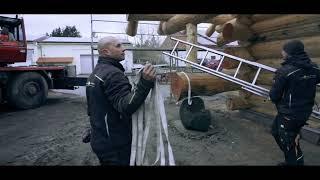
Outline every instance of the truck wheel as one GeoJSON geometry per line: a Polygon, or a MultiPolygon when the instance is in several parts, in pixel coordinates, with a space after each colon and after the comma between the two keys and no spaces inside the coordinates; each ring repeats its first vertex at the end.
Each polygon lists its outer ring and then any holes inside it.
{"type": "Polygon", "coordinates": [[[38,107],[43,104],[46,100],[48,93],[48,86],[46,81],[39,73],[33,72],[26,72],[24,73],[18,74],[17,76],[13,78],[11,82],[9,83],[7,91],[8,102],[10,106],[20,109],[28,109],[38,107]]]}

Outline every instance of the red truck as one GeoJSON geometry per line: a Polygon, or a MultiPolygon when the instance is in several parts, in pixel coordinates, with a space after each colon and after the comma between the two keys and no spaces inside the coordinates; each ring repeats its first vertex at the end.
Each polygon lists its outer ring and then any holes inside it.
{"type": "MultiPolygon", "coordinates": [[[[43,65],[19,66],[13,67],[12,64],[19,62],[26,62],[27,54],[27,46],[24,22],[23,18],[13,18],[0,16],[0,25],[2,29],[7,29],[15,39],[8,41],[2,41],[7,38],[1,38],[0,45],[0,103],[6,103],[10,106],[19,109],[28,109],[41,106],[46,101],[48,93],[48,89],[74,89],[78,86],[85,86],[87,78],[83,77],[75,77],[75,71],[65,66],[50,65],[42,66],[43,65]]],[[[1,32],[0,36],[5,37],[5,33],[1,32]]]]}

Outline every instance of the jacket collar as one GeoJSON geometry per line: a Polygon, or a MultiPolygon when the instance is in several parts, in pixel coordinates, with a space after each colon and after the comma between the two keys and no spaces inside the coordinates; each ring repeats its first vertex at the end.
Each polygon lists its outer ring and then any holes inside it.
{"type": "Polygon", "coordinates": [[[111,58],[107,57],[103,57],[99,56],[98,63],[99,64],[109,64],[114,66],[118,68],[122,71],[124,72],[125,70],[122,65],[119,61],[120,60],[118,60],[111,58]]]}

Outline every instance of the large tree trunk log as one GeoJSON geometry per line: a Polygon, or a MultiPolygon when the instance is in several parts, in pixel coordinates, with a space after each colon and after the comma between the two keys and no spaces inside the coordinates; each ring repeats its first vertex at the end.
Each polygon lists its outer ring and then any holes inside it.
{"type": "Polygon", "coordinates": [[[250,108],[252,110],[260,113],[267,114],[273,116],[275,116],[277,112],[275,105],[270,101],[263,97],[257,96],[258,95],[253,95],[246,99],[245,99],[241,96],[231,96],[227,98],[227,106],[228,110],[237,110],[246,109],[250,108]]]}
{"type": "Polygon", "coordinates": [[[237,40],[242,41],[246,41],[253,35],[247,24],[249,24],[250,23],[249,20],[244,20],[249,18],[245,16],[240,16],[237,18],[235,18],[225,23],[222,27],[221,33],[219,35],[217,41],[217,45],[220,46],[224,45],[230,42],[237,40]],[[243,22],[246,23],[246,24],[241,23],[243,22]]]}
{"type": "Polygon", "coordinates": [[[295,26],[285,27],[275,31],[270,31],[256,35],[255,35],[254,39],[256,42],[261,41],[270,41],[286,39],[290,39],[299,37],[310,36],[320,34],[320,30],[319,28],[320,24],[320,20],[318,20],[318,21],[306,24],[295,26]]]}
{"type": "Polygon", "coordinates": [[[164,35],[164,32],[162,31],[162,27],[165,21],[160,21],[160,23],[158,27],[157,32],[159,35],[164,35]]]}
{"type": "MultiPolygon", "coordinates": [[[[258,77],[256,81],[256,85],[263,85],[272,86],[273,82],[273,78],[275,74],[275,73],[268,71],[261,71],[258,76],[258,77]]],[[[250,80],[252,81],[254,78],[256,74],[256,71],[252,71],[250,75],[250,80]]]]}
{"type": "MultiPolygon", "coordinates": [[[[250,53],[254,58],[258,59],[277,58],[281,58],[281,51],[284,44],[284,43],[288,41],[289,40],[278,40],[280,41],[275,41],[260,43],[258,43],[252,46],[248,49],[250,53]]],[[[299,39],[304,43],[305,49],[305,50],[311,58],[312,57],[320,56],[320,45],[319,47],[320,40],[320,36],[312,36],[308,37],[304,37],[299,39]]]]}
{"type": "Polygon", "coordinates": [[[128,14],[127,16],[127,20],[130,21],[166,21],[176,15],[174,14],[128,14]]]}
{"type": "Polygon", "coordinates": [[[190,23],[193,24],[197,24],[202,22],[216,15],[212,14],[199,14],[201,15],[195,14],[182,14],[180,15],[176,15],[167,21],[162,24],[162,31],[166,34],[172,34],[180,31],[185,29],[186,28],[186,24],[190,23]]]}
{"type": "Polygon", "coordinates": [[[217,15],[217,16],[213,18],[208,20],[208,23],[213,23],[211,24],[218,25],[223,24],[228,21],[233,19],[234,17],[234,15],[228,14],[220,14],[222,15],[217,15]]]}
{"type": "MultiPolygon", "coordinates": [[[[235,56],[241,58],[251,61],[255,60],[254,59],[251,55],[247,49],[248,48],[244,48],[240,47],[242,48],[226,48],[224,49],[224,53],[235,56]]],[[[223,62],[223,66],[221,66],[225,69],[230,69],[237,68],[239,63],[239,61],[233,60],[227,57],[225,57],[223,62]]]]}
{"type": "Polygon", "coordinates": [[[232,110],[247,109],[252,107],[253,105],[250,104],[244,97],[238,96],[231,96],[231,95],[227,97],[226,105],[228,110],[232,110]]]}
{"type": "Polygon", "coordinates": [[[135,36],[137,34],[138,22],[139,21],[129,21],[126,28],[126,34],[130,36],[135,36]]]}
{"type": "MultiPolygon", "coordinates": [[[[216,77],[212,75],[201,73],[187,73],[188,76],[190,80],[192,95],[196,95],[209,96],[228,91],[232,91],[236,90],[240,88],[237,84],[224,80],[218,77],[216,77]]],[[[172,93],[174,97],[176,100],[180,100],[188,95],[188,81],[186,76],[182,73],[172,73],[172,78],[171,87],[172,93]]]]}
{"type": "MultiPolygon", "coordinates": [[[[285,61],[281,58],[276,58],[272,59],[261,59],[257,60],[257,63],[259,63],[272,67],[277,69],[281,67],[281,63],[282,63],[285,61]]],[[[313,57],[315,58],[310,58],[312,62],[316,63],[316,64],[320,65],[320,57],[313,57]]]]}
{"type": "Polygon", "coordinates": [[[238,14],[234,16],[240,24],[242,24],[248,26],[252,25],[253,21],[251,19],[252,15],[246,14],[238,14]]]}
{"type": "Polygon", "coordinates": [[[278,113],[277,112],[275,105],[269,100],[266,100],[268,99],[255,95],[253,95],[248,98],[248,102],[252,105],[253,105],[250,109],[257,112],[265,114],[272,116],[274,116],[278,113]]]}
{"type": "Polygon", "coordinates": [[[215,30],[217,33],[221,33],[223,29],[224,25],[225,24],[220,24],[215,26],[215,30]]]}
{"type": "Polygon", "coordinates": [[[254,24],[250,27],[253,32],[259,34],[264,32],[271,31],[284,28],[284,27],[295,26],[312,22],[315,22],[320,20],[320,15],[311,15],[301,14],[299,15],[285,15],[277,17],[263,21],[258,22],[254,24]]]}
{"type": "Polygon", "coordinates": [[[282,15],[280,14],[255,14],[251,16],[251,20],[254,22],[265,21],[263,20],[271,19],[282,15]]]}
{"type": "Polygon", "coordinates": [[[215,25],[214,24],[210,25],[210,27],[206,30],[205,34],[207,35],[205,36],[211,37],[211,36],[215,31],[215,25]]]}
{"type": "MultiPolygon", "coordinates": [[[[190,23],[186,25],[187,38],[187,42],[189,42],[193,44],[197,44],[197,25],[195,25],[190,23]]],[[[188,57],[188,61],[189,60],[193,62],[197,62],[197,50],[194,48],[193,48],[190,53],[188,57]]],[[[191,47],[192,46],[186,45],[186,51],[188,52],[191,47]]],[[[190,66],[190,64],[186,64],[189,66],[190,66]]]]}

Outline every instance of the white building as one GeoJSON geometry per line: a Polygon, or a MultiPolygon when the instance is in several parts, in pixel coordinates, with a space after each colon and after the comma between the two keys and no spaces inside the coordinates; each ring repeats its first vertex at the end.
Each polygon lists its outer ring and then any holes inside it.
{"type": "MultiPolygon", "coordinates": [[[[64,37],[63,37],[51,37],[43,36],[45,37],[35,38],[29,37],[27,40],[27,63],[17,63],[13,66],[45,64],[47,65],[54,64],[75,65],[76,69],[77,75],[82,74],[90,74],[92,71],[91,41],[91,38],[64,37]]],[[[121,62],[125,68],[126,72],[131,72],[133,65],[133,60],[132,51],[127,50],[125,53],[125,60],[121,62]]],[[[125,48],[129,48],[133,46],[129,41],[121,40],[125,48]]],[[[97,50],[94,50],[94,65],[96,65],[98,57],[98,53],[97,50]]],[[[97,41],[99,40],[95,39],[92,41],[94,42],[93,46],[96,47],[97,41]]]]}

